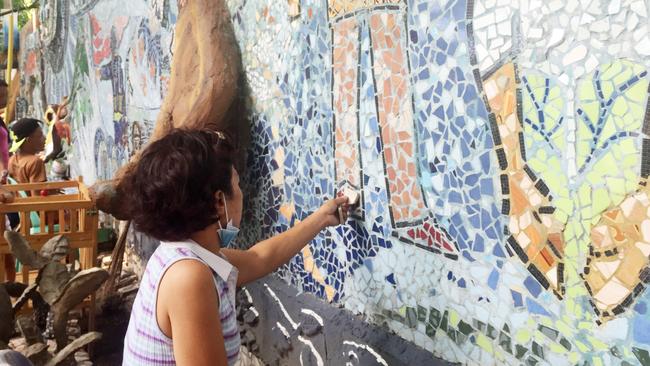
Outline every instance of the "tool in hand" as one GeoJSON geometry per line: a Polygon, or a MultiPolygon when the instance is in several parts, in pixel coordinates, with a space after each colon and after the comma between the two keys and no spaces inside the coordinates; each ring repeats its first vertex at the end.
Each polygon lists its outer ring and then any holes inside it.
{"type": "MultiPolygon", "coordinates": [[[[359,204],[359,200],[360,196],[359,192],[350,185],[346,183],[339,191],[338,196],[344,196],[348,198],[348,204],[347,202],[348,207],[353,207],[359,204]]],[[[338,207],[339,221],[342,224],[344,221],[344,217],[342,205],[338,207]]]]}

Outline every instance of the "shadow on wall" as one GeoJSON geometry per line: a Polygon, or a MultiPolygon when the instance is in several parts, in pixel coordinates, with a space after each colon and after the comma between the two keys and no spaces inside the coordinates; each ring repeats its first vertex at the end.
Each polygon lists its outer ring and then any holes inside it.
{"type": "Polygon", "coordinates": [[[269,276],[245,287],[238,294],[240,329],[242,333],[242,344],[262,358],[265,363],[273,365],[283,364],[296,365],[362,365],[366,366],[411,365],[445,366],[451,364],[432,356],[430,352],[391,334],[383,327],[371,325],[348,312],[331,306],[309,294],[299,294],[295,288],[291,287],[274,276],[269,276]]]}

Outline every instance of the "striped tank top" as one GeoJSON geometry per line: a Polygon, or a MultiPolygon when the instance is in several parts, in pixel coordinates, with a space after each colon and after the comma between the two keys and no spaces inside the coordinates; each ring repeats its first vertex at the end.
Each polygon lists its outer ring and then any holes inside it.
{"type": "Polygon", "coordinates": [[[175,365],[172,339],[166,336],[158,326],[156,315],[156,302],[158,289],[162,276],[171,265],[180,260],[187,259],[199,260],[209,266],[213,271],[216,289],[219,297],[219,310],[228,364],[230,366],[237,364],[241,342],[236,316],[235,305],[235,291],[238,272],[222,255],[218,256],[192,241],[188,240],[183,242],[162,242],[147,263],[145,272],[141,280],[140,287],[134,302],[124,342],[123,365],[175,365]]]}

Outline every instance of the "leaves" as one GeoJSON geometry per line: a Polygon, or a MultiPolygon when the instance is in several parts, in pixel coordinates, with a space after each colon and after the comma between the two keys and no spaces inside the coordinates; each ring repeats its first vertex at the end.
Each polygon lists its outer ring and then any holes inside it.
{"type": "Polygon", "coordinates": [[[53,237],[44,244],[40,251],[40,255],[45,258],[51,261],[58,261],[64,258],[68,253],[69,247],[69,243],[67,238],[62,235],[58,235],[53,237]]]}
{"type": "Polygon", "coordinates": [[[66,328],[69,311],[84,300],[88,296],[96,291],[104,282],[108,277],[108,272],[100,268],[91,268],[80,272],[67,282],[62,289],[62,294],[52,306],[52,312],[54,315],[54,321],[53,323],[54,333],[58,348],[63,347],[67,342],[66,328]]]}
{"type": "Polygon", "coordinates": [[[57,262],[51,262],[46,265],[40,273],[38,282],[39,286],[39,291],[46,302],[51,305],[59,299],[63,293],[64,287],[72,277],[67,268],[64,264],[57,262]]]}
{"type": "Polygon", "coordinates": [[[12,253],[19,261],[28,266],[35,269],[42,269],[48,262],[48,260],[35,251],[20,233],[12,231],[5,231],[4,236],[10,246],[12,253]]]}
{"type": "Polygon", "coordinates": [[[98,332],[89,332],[72,341],[72,342],[58,352],[45,366],[54,366],[59,364],[72,355],[78,350],[87,345],[101,338],[102,334],[98,332]]]}
{"type": "Polygon", "coordinates": [[[584,220],[593,220],[606,209],[621,202],[625,196],[637,188],[641,150],[639,141],[643,122],[648,86],[647,72],[643,66],[624,60],[618,60],[612,63],[604,65],[590,74],[578,84],[574,117],[576,125],[575,131],[569,130],[565,116],[573,112],[565,109],[565,100],[561,88],[554,79],[546,77],[536,72],[528,72],[522,78],[522,92],[523,124],[527,162],[551,189],[560,220],[565,221],[573,214],[576,206],[584,220]],[[570,177],[577,185],[569,186],[570,177]],[[575,157],[567,152],[575,149],[575,157]],[[570,166],[575,166],[577,171],[571,172],[570,166]]]}

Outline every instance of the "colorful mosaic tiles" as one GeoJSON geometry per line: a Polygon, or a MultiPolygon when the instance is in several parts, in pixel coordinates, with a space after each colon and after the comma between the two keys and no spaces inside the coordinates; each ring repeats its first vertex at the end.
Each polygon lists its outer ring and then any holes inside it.
{"type": "MultiPolygon", "coordinates": [[[[649,54],[648,0],[577,1],[505,0],[285,1],[227,0],[242,55],[251,113],[252,140],[243,181],[248,196],[240,244],[245,245],[286,229],[307,216],[345,185],[361,192],[361,204],[346,224],[322,233],[277,274],[296,287],[358,313],[447,360],[465,364],[650,365],[650,293],[644,289],[650,278],[650,200],[646,181],[650,172],[649,54]]],[[[48,97],[73,93],[73,154],[80,157],[75,168],[85,176],[108,177],[149,135],[159,102],[165,92],[176,7],[175,1],[110,0],[70,9],[70,21],[53,33],[52,40],[63,43],[61,65],[54,64],[45,84],[48,97]]],[[[30,76],[23,84],[24,110],[39,108],[38,58],[27,53],[23,63],[30,76]]]]}
{"type": "MultiPolygon", "coordinates": [[[[360,116],[358,110],[364,96],[360,95],[361,86],[356,83],[364,77],[374,93],[374,107],[369,112],[371,118],[376,118],[379,127],[377,148],[382,155],[388,196],[393,235],[406,242],[439,252],[456,253],[456,248],[428,214],[425,199],[418,181],[416,171],[415,137],[413,133],[413,107],[409,90],[408,63],[404,42],[403,7],[368,7],[365,17],[345,17],[341,8],[336,12],[344,19],[332,21],[332,67],[333,79],[332,92],[333,96],[335,155],[337,182],[350,184],[361,189],[360,176],[363,163],[358,150],[360,116]],[[364,53],[370,59],[362,71],[359,57],[364,53]]],[[[330,10],[337,4],[330,4],[330,10]]],[[[344,9],[351,14],[352,9],[344,9]]]]}
{"type": "MultiPolygon", "coordinates": [[[[297,213],[274,220],[271,208],[257,219],[277,225],[262,236],[281,230],[301,216],[295,190],[310,191],[309,184],[317,180],[318,195],[348,184],[362,189],[363,205],[351,223],[314,241],[310,256],[298,258],[280,274],[297,286],[383,322],[403,336],[448,359],[468,363],[608,363],[644,362],[645,302],[643,290],[647,263],[641,228],[645,216],[630,217],[616,208],[627,197],[643,208],[641,132],[647,101],[647,64],[615,58],[616,45],[647,36],[626,30],[645,12],[635,3],[587,11],[587,6],[572,2],[563,12],[558,2],[516,4],[486,1],[441,3],[410,1],[372,4],[357,2],[323,4],[303,1],[300,18],[286,20],[294,33],[286,42],[297,57],[278,77],[285,108],[275,108],[267,103],[253,103],[258,127],[271,126],[268,140],[260,140],[253,151],[270,157],[266,164],[274,165],[273,151],[283,150],[283,179],[272,170],[267,184],[258,176],[250,184],[268,186],[275,194],[252,201],[258,211],[272,202],[297,213]],[[464,332],[435,336],[425,324],[421,330],[409,309],[428,304],[455,314],[456,324],[485,324],[486,329],[519,329],[513,334],[466,337],[480,327],[463,327],[464,332]],[[434,219],[434,226],[450,243],[459,259],[419,252],[417,247],[430,247],[424,237],[391,236],[403,217],[418,218],[424,213],[434,219]],[[586,40],[579,24],[571,28],[568,14],[583,12],[595,19],[608,19],[617,36],[600,37],[603,47],[586,40]],[[291,144],[298,128],[306,141],[321,135],[326,146],[307,158],[291,144]],[[518,337],[511,347],[500,348],[499,342],[518,337]],[[383,314],[404,311],[397,322],[383,314]],[[337,294],[325,296],[324,286],[335,288],[337,294]],[[394,200],[394,191],[403,192],[405,201],[394,200]],[[329,183],[318,182],[324,168],[329,183]],[[537,20],[535,13],[558,14],[537,20]],[[406,158],[415,153],[414,170],[406,158]],[[400,209],[402,202],[410,202],[406,211],[400,209]],[[321,271],[313,277],[314,262],[321,271]],[[331,96],[321,83],[332,86],[331,96]],[[536,37],[540,29],[550,37],[536,37]],[[605,342],[618,344],[609,351],[605,342]],[[616,8],[627,15],[614,15],[616,8]],[[478,304],[465,304],[468,297],[478,304]]],[[[247,45],[255,39],[245,18],[264,13],[275,22],[282,17],[283,5],[234,3],[245,64],[256,70],[261,65],[245,61],[259,58],[247,45]]],[[[266,33],[278,25],[260,23],[255,32],[266,33]]],[[[641,60],[632,49],[630,60],[641,60]]]]}
{"type": "Polygon", "coordinates": [[[548,187],[525,163],[526,150],[522,143],[524,139],[524,133],[517,115],[517,107],[522,108],[516,89],[518,82],[514,65],[508,64],[492,74],[484,83],[484,91],[491,109],[490,122],[494,137],[497,158],[503,173],[500,177],[501,188],[503,196],[502,213],[509,215],[508,231],[511,235],[507,238],[508,250],[515,253],[527,267],[529,271],[544,288],[550,289],[561,299],[564,292],[564,265],[563,261],[564,243],[561,233],[564,224],[552,216],[556,208],[551,205],[552,198],[548,187]]]}

